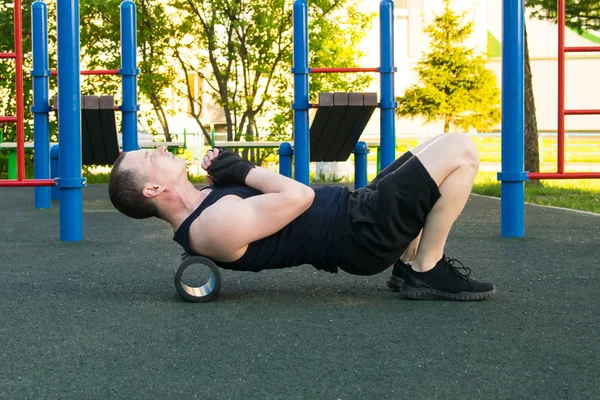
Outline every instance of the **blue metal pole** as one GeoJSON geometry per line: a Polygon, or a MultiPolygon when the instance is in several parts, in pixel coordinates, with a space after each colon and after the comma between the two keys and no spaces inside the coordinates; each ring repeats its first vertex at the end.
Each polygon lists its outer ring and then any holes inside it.
{"type": "Polygon", "coordinates": [[[395,131],[395,110],[398,104],[395,100],[394,79],[395,68],[394,63],[394,5],[392,0],[382,0],[380,4],[380,66],[379,70],[380,74],[381,93],[380,106],[380,132],[381,156],[380,160],[381,164],[380,168],[383,169],[392,163],[395,159],[396,138],[395,131]]]}
{"type": "Polygon", "coordinates": [[[85,182],[82,178],[81,133],[81,102],[80,71],[79,0],[57,0],[57,32],[58,70],[58,128],[60,145],[59,150],[59,167],[60,175],[59,179],[60,197],[60,237],[62,241],[70,242],[81,241],[83,236],[82,188],[85,182]]]}
{"type": "Polygon", "coordinates": [[[280,145],[278,153],[279,155],[279,173],[284,176],[291,178],[292,176],[292,161],[293,151],[292,147],[290,143],[285,142],[280,145]]]}
{"type": "Polygon", "coordinates": [[[294,133],[294,163],[295,169],[294,178],[298,181],[307,185],[310,185],[310,154],[309,131],[309,120],[308,116],[309,104],[309,79],[308,52],[308,5],[306,0],[295,0],[293,6],[293,63],[292,72],[294,75],[294,101],[292,107],[294,111],[293,131],[294,133]]]}
{"type": "MultiPolygon", "coordinates": [[[[37,1],[32,4],[32,60],[33,64],[31,74],[33,82],[33,102],[31,110],[34,116],[34,179],[50,179],[50,162],[49,158],[50,146],[49,119],[49,93],[48,78],[50,74],[48,63],[48,40],[47,7],[43,1],[37,1]]],[[[35,187],[35,208],[47,209],[51,207],[51,187],[35,187]]]]}
{"type": "Polygon", "coordinates": [[[501,182],[501,232],[503,237],[524,237],[524,181],[527,180],[527,175],[524,171],[524,4],[523,0],[504,0],[503,24],[502,95],[502,172],[498,173],[498,178],[501,182]]]}
{"type": "Polygon", "coordinates": [[[365,187],[367,184],[367,156],[370,151],[368,147],[365,142],[359,141],[355,146],[354,150],[355,174],[355,183],[354,188],[357,189],[365,187]]]}
{"type": "Polygon", "coordinates": [[[120,109],[122,113],[122,125],[123,151],[127,151],[139,150],[137,130],[137,113],[139,109],[137,102],[137,76],[140,72],[137,68],[136,50],[137,46],[136,28],[136,7],[134,1],[126,0],[120,4],[121,14],[121,69],[118,71],[122,78],[122,86],[123,100],[120,109]]]}
{"type": "MultiPolygon", "coordinates": [[[[50,150],[50,175],[52,179],[59,178],[59,145],[53,145],[50,150]]],[[[51,200],[55,201],[59,200],[59,189],[56,185],[51,188],[51,200]]]]}

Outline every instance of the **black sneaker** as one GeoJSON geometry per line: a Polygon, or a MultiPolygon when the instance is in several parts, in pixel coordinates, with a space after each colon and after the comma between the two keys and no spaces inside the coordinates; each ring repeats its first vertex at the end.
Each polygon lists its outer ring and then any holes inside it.
{"type": "Polygon", "coordinates": [[[400,294],[409,299],[428,300],[443,300],[466,301],[485,300],[489,298],[494,294],[496,290],[493,284],[480,282],[469,278],[471,270],[458,261],[444,256],[436,265],[433,269],[424,273],[417,272],[411,269],[406,275],[404,280],[404,284],[400,289],[400,294]]]}
{"type": "Polygon", "coordinates": [[[392,290],[397,292],[402,286],[406,278],[408,271],[411,270],[411,266],[399,260],[393,266],[392,274],[388,280],[387,283],[388,288],[392,289],[392,290]]]}

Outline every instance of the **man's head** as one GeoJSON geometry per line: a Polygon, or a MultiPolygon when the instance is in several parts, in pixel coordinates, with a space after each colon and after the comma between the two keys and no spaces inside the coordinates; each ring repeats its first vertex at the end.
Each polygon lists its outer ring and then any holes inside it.
{"type": "Polygon", "coordinates": [[[174,187],[187,180],[186,163],[184,159],[176,157],[167,151],[165,147],[162,146],[154,150],[141,150],[124,153],[119,157],[113,166],[109,182],[109,192],[110,200],[117,210],[130,217],[138,219],[153,217],[160,217],[160,204],[166,193],[172,192],[174,187]]]}

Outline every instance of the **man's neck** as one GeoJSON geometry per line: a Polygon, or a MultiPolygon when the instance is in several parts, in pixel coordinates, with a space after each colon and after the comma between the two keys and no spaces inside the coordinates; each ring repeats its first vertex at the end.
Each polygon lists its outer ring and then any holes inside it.
{"type": "Polygon", "coordinates": [[[210,192],[210,190],[198,190],[188,181],[178,187],[170,190],[168,198],[166,198],[164,203],[159,206],[164,219],[172,226],[173,230],[177,230],[181,224],[202,202],[210,192]]]}

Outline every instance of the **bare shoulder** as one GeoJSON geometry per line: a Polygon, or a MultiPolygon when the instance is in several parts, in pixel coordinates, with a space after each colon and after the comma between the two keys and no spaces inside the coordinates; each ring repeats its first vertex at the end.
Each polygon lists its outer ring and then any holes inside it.
{"type": "MultiPolygon", "coordinates": [[[[190,227],[190,247],[197,253],[210,257],[216,257],[223,261],[234,261],[230,258],[236,259],[234,254],[229,255],[230,251],[227,248],[227,236],[223,234],[222,226],[230,213],[234,210],[242,200],[239,196],[229,195],[220,199],[210,206],[206,208],[190,227]]],[[[235,249],[230,253],[236,253],[235,249]]]]}

